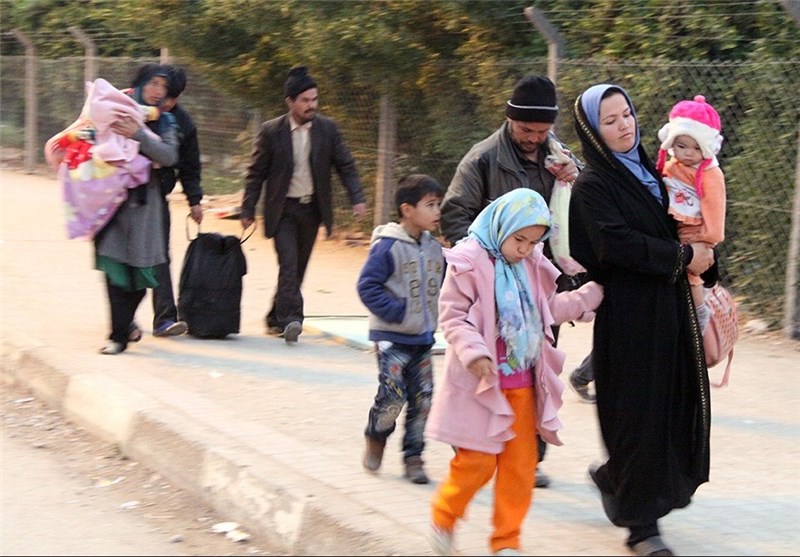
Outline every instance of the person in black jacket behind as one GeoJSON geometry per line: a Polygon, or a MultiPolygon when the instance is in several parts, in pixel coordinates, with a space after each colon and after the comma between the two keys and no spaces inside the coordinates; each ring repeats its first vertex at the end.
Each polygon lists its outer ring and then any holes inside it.
{"type": "Polygon", "coordinates": [[[169,77],[168,93],[160,108],[173,114],[178,125],[179,161],[174,167],[157,169],[160,181],[161,193],[165,198],[163,209],[163,221],[165,248],[168,260],[155,268],[158,285],[152,292],[154,318],[153,323],[153,336],[163,337],[181,335],[187,331],[187,323],[179,321],[171,279],[169,250],[171,221],[169,206],[166,196],[171,193],[179,180],[190,207],[190,217],[199,225],[202,221],[203,215],[200,203],[203,196],[201,185],[201,166],[199,145],[196,126],[188,112],[178,103],[178,99],[185,89],[187,82],[186,74],[183,68],[165,64],[169,77]]]}

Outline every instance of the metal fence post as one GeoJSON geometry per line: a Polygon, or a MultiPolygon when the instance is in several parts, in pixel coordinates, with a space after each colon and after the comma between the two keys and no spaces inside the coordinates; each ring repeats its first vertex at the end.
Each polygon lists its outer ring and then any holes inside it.
{"type": "Polygon", "coordinates": [[[93,40],[86,33],[76,26],[69,26],[68,30],[84,47],[84,57],[85,61],[84,70],[84,82],[89,83],[93,82],[96,76],[96,46],[93,40]]]}
{"type": "Polygon", "coordinates": [[[377,170],[376,175],[374,226],[386,223],[391,220],[394,203],[393,164],[395,156],[396,142],[396,114],[394,106],[389,96],[385,94],[381,97],[380,104],[377,170]]]}
{"type": "MultiPolygon", "coordinates": [[[[262,114],[260,109],[254,109],[251,112],[247,127],[250,133],[250,142],[254,145],[261,127],[262,121],[262,114]]],[[[256,203],[255,218],[258,219],[259,215],[263,215],[266,191],[262,186],[258,199],[256,203]]],[[[242,195],[244,192],[244,186],[242,189],[242,195]]]]}
{"type": "Polygon", "coordinates": [[[553,83],[557,83],[558,60],[561,56],[563,50],[564,40],[553,25],[547,19],[540,10],[531,6],[524,9],[524,14],[548,42],[548,76],[553,83]]]}
{"type": "Polygon", "coordinates": [[[795,191],[792,215],[792,221],[786,267],[785,310],[784,331],[787,337],[794,339],[800,339],[800,122],[798,122],[798,131],[797,156],[795,178],[795,191]]]}
{"type": "Polygon", "coordinates": [[[800,4],[795,0],[780,0],[780,3],[791,17],[794,19],[796,25],[800,26],[800,4]]]}
{"type": "Polygon", "coordinates": [[[25,168],[28,173],[35,173],[38,130],[38,106],[36,86],[37,78],[37,58],[36,49],[29,37],[20,30],[15,28],[10,32],[18,41],[24,45],[25,53],[25,168]]]}
{"type": "MultiPolygon", "coordinates": [[[[794,339],[800,339],[800,122],[798,122],[798,142],[795,181],[795,193],[793,205],[792,220],[786,269],[785,304],[784,332],[787,337],[794,339]]],[[[794,21],[795,25],[800,27],[800,3],[789,0],[781,0],[781,4],[794,21]]]]}

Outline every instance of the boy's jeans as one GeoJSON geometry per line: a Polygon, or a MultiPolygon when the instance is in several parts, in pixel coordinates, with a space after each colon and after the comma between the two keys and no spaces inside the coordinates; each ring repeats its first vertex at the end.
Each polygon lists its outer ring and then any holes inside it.
{"type": "Polygon", "coordinates": [[[424,428],[430,410],[433,386],[433,380],[431,351],[432,345],[410,345],[380,341],[378,345],[377,357],[379,372],[379,387],[369,414],[368,424],[365,430],[365,435],[373,439],[385,441],[395,430],[397,419],[403,407],[407,402],[403,448],[404,458],[421,455],[424,447],[424,428]]]}

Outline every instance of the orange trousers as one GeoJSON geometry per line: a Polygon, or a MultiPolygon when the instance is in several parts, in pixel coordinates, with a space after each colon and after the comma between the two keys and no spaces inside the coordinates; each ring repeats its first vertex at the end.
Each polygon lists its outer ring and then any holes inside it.
{"type": "Polygon", "coordinates": [[[441,529],[453,531],[457,520],[464,516],[468,505],[478,491],[489,482],[496,473],[494,489],[493,530],[490,543],[492,553],[504,548],[519,548],[521,525],[530,507],[533,495],[536,467],[538,462],[535,396],[534,387],[503,390],[515,414],[515,420],[512,426],[515,437],[506,443],[500,454],[491,454],[460,448],[450,462],[449,475],[439,485],[432,499],[432,522],[441,529]]]}

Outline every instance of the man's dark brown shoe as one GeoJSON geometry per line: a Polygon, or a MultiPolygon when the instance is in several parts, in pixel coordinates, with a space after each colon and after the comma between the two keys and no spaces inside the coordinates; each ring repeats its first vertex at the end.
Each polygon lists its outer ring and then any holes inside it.
{"type": "Polygon", "coordinates": [[[384,449],[386,442],[385,440],[377,440],[365,435],[366,447],[362,463],[363,463],[364,468],[370,471],[377,471],[381,466],[384,449]]]}
{"type": "Polygon", "coordinates": [[[414,484],[425,484],[429,483],[429,479],[423,468],[424,463],[420,456],[413,456],[405,459],[405,476],[411,480],[414,484]]]}

